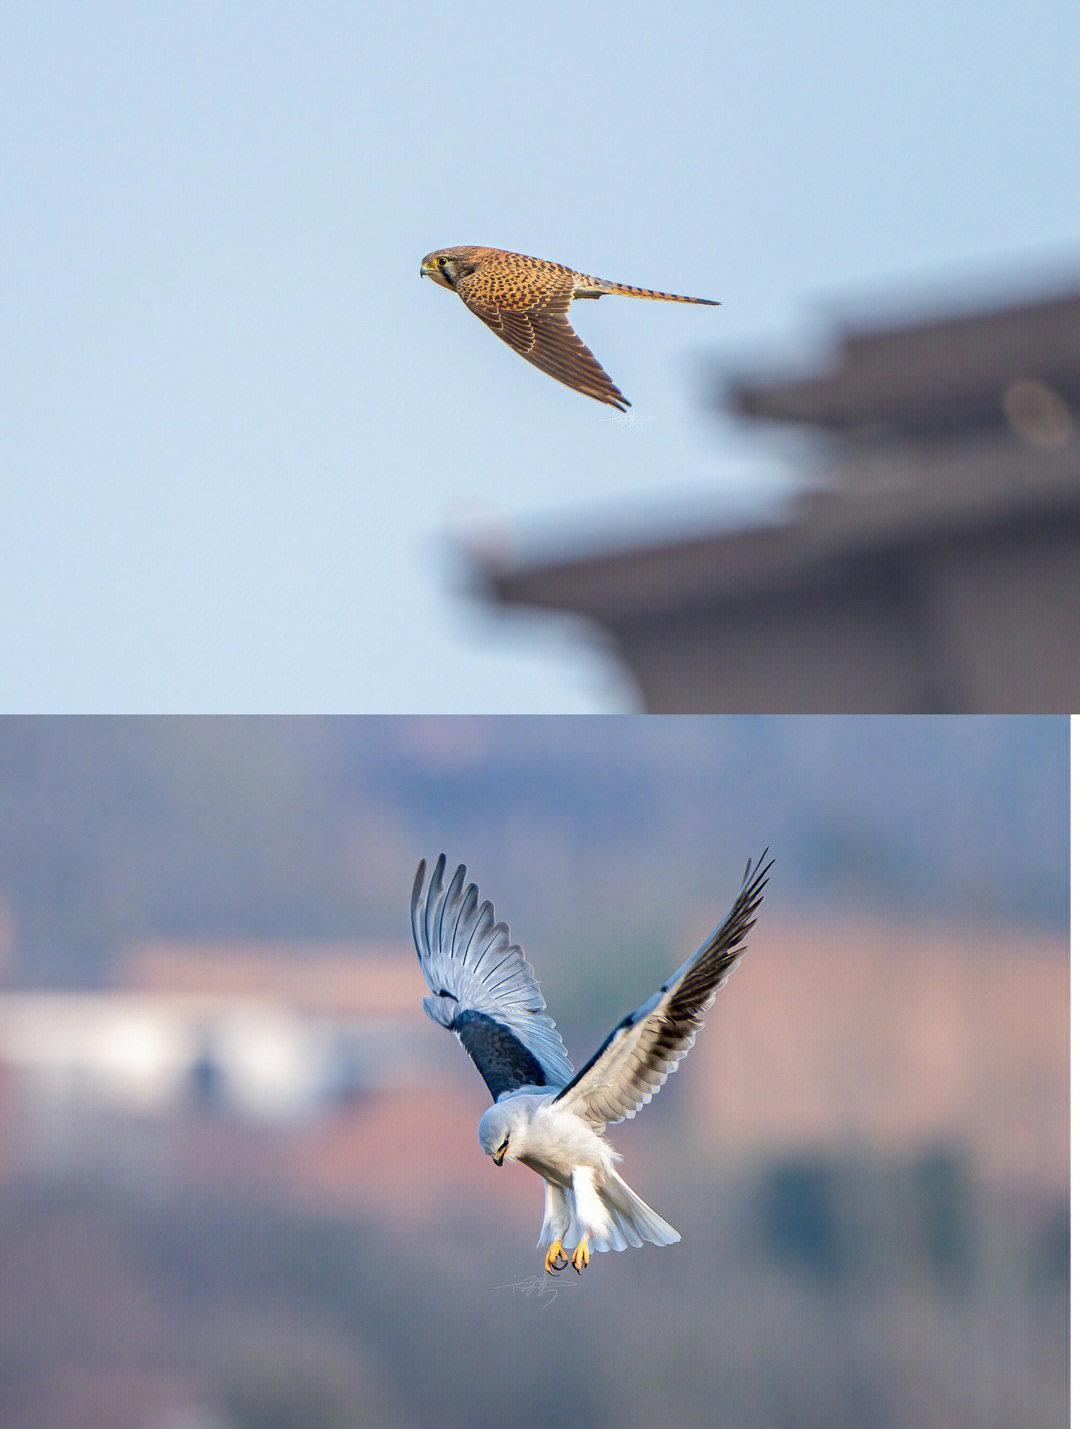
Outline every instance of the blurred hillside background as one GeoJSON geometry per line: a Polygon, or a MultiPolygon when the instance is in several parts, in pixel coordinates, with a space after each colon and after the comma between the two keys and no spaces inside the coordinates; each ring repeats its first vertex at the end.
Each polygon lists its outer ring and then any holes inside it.
{"type": "Polygon", "coordinates": [[[721,1423],[732,1426],[1054,1425],[1065,1418],[1066,1110],[1065,818],[1066,724],[1062,719],[368,719],[340,720],[4,720],[0,726],[0,1416],[10,1429],[267,1429],[272,1426],[721,1423]],[[584,1277],[537,1281],[541,1186],[523,1167],[492,1168],[475,1142],[486,1091],[459,1048],[422,1014],[423,984],[406,928],[411,881],[420,856],[462,860],[531,959],[576,1063],[709,932],[731,903],[745,860],[768,844],[777,862],[747,956],[719,998],[688,1061],[641,1118],[612,1133],[632,1184],[683,1232],[679,1246],[597,1257],[584,1277]]]}
{"type": "MultiPolygon", "coordinates": [[[[881,8],[846,0],[636,6],[559,0],[528,12],[509,4],[455,24],[420,0],[380,8],[348,2],[153,6],[110,0],[90,7],[10,4],[0,19],[0,159],[5,263],[0,268],[0,462],[6,477],[0,536],[0,698],[6,711],[545,712],[703,709],[833,710],[839,696],[755,698],[743,677],[713,688],[696,656],[665,678],[625,588],[600,618],[623,653],[535,610],[506,612],[460,598],[475,564],[512,574],[531,561],[742,529],[790,516],[790,498],[822,480],[817,442],[787,430],[771,439],[718,399],[719,376],[829,366],[847,333],[1074,293],[1080,278],[1076,0],[921,0],[881,8]],[[545,256],[615,280],[721,300],[718,309],[615,301],[578,305],[580,333],[635,405],[626,419],[556,384],[512,354],[451,295],[417,278],[424,253],[465,242],[545,256]]],[[[955,656],[955,626],[994,624],[994,602],[959,598],[953,579],[932,582],[928,602],[945,610],[945,655],[907,647],[922,623],[905,610],[894,677],[882,689],[863,679],[840,710],[1075,710],[982,649],[955,656]],[[986,698],[968,663],[988,666],[1007,693],[986,698]]],[[[978,442],[962,469],[965,516],[1001,480],[1017,504],[1059,481],[1076,490],[1078,379],[1028,341],[993,379],[1003,449],[1033,390],[1067,444],[1000,467],[978,442]]],[[[1006,607],[1026,613],[1025,588],[1042,596],[1008,647],[1026,675],[1024,636],[1066,621],[1043,554],[1006,607]]],[[[750,585],[709,551],[694,560],[702,584],[750,585]]],[[[943,395],[987,346],[981,337],[947,358],[943,395]]],[[[904,452],[940,501],[938,463],[904,452]]],[[[838,523],[799,518],[834,551],[838,523]]],[[[520,607],[552,597],[517,587],[503,593],[520,607]]],[[[916,378],[937,370],[921,351],[904,364],[916,378]]],[[[799,639],[774,668],[788,670],[807,646],[799,639]]],[[[559,608],[597,611],[564,590],[559,608]]]]}

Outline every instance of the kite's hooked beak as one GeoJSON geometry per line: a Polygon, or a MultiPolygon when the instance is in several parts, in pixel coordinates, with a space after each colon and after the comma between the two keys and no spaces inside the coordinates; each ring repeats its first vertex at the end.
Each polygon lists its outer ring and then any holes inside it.
{"type": "Polygon", "coordinates": [[[505,1155],[506,1148],[504,1147],[492,1153],[491,1158],[496,1166],[500,1167],[502,1166],[505,1155]]]}

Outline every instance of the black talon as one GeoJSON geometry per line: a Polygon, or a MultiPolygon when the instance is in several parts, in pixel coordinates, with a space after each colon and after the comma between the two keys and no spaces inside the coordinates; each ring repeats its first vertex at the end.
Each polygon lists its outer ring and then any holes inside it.
{"type": "Polygon", "coordinates": [[[546,1272],[550,1275],[555,1275],[567,1266],[569,1262],[564,1254],[560,1251],[559,1255],[550,1264],[546,1262],[545,1265],[546,1272]]]}

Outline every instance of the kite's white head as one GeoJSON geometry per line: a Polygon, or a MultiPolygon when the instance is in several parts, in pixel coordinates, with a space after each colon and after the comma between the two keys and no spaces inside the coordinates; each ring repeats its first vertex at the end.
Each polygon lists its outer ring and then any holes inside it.
{"type": "Polygon", "coordinates": [[[520,1099],[494,1103],[482,1116],[478,1129],[479,1140],[483,1151],[500,1167],[505,1159],[516,1160],[522,1149],[526,1126],[530,1118],[531,1106],[520,1099]]]}

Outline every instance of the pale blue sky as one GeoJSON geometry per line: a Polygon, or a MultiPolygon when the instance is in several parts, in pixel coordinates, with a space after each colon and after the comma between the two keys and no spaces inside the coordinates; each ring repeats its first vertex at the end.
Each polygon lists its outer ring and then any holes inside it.
{"type": "Polygon", "coordinates": [[[1079,7],[1075,0],[888,5],[761,0],[758,4],[501,6],[226,4],[5,5],[0,23],[3,286],[0,565],[0,707],[11,710],[558,711],[627,707],[627,694],[602,658],[579,651],[570,635],[491,625],[459,598],[445,534],[483,516],[515,542],[692,511],[745,511],[783,485],[762,451],[700,410],[702,356],[737,361],[766,341],[780,354],[804,344],[824,300],[899,310],[906,295],[1022,292],[1080,272],[1079,7]],[[549,256],[610,278],[722,299],[720,309],[604,302],[574,312],[583,336],[635,404],[631,426],[520,362],[448,293],[418,279],[418,261],[430,248],[473,241],[549,256]]]}

